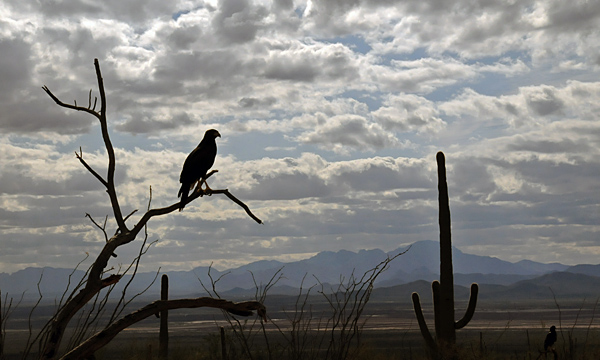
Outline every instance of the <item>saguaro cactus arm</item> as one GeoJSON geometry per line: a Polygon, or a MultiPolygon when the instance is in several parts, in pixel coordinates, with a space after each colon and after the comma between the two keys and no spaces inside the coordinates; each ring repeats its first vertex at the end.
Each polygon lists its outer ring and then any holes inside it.
{"type": "Polygon", "coordinates": [[[412,294],[412,300],[414,309],[417,319],[421,333],[428,347],[433,351],[437,350],[437,346],[427,326],[422,310],[418,293],[414,292],[412,294]]]}
{"type": "Polygon", "coordinates": [[[471,286],[470,298],[467,309],[463,318],[456,322],[455,323],[455,329],[460,329],[467,325],[473,317],[475,310],[477,301],[478,289],[478,285],[474,282],[471,286]]]}

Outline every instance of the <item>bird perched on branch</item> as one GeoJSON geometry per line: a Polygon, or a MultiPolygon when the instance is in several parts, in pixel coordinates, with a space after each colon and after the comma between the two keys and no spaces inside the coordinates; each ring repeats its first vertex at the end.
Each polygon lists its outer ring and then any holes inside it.
{"type": "Polygon", "coordinates": [[[549,333],[546,336],[544,343],[544,351],[547,352],[550,350],[554,352],[553,346],[557,339],[556,327],[551,325],[549,333]]]}
{"type": "Polygon", "coordinates": [[[181,198],[179,210],[183,210],[188,197],[189,191],[193,189],[199,180],[201,186],[202,182],[206,183],[206,190],[211,190],[206,181],[206,175],[208,170],[213,166],[217,152],[216,137],[221,137],[220,133],[215,129],[211,129],[206,131],[202,140],[196,148],[189,154],[184,163],[180,178],[181,187],[177,195],[181,198]]]}

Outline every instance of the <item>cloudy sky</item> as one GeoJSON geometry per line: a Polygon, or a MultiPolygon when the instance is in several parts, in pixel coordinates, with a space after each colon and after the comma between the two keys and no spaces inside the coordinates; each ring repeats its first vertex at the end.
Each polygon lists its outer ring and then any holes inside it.
{"type": "MultiPolygon", "coordinates": [[[[187,154],[196,146],[207,129],[217,128],[222,135],[211,188],[226,188],[248,204],[265,225],[257,225],[241,209],[220,195],[199,199],[183,210],[149,221],[149,241],[158,240],[145,257],[144,270],[187,270],[212,263],[220,269],[262,259],[297,260],[325,250],[393,249],[419,240],[438,239],[435,153],[441,149],[447,156],[454,245],[466,252],[515,261],[523,259],[570,264],[600,262],[600,2],[576,0],[403,0],[184,0],[174,1],[4,0],[0,6],[0,272],[11,272],[30,266],[72,267],[88,253],[98,253],[105,236],[84,216],[87,212],[99,223],[108,215],[108,235],[116,230],[108,198],[101,184],[81,166],[73,153],[81,148],[85,159],[101,174],[106,174],[107,157],[96,118],[57,107],[41,88],[45,84],[62,100],[86,105],[90,88],[98,95],[93,60],[99,58],[107,91],[108,121],[117,159],[116,187],[125,214],[140,209],[128,222],[132,225],[147,207],[151,185],[153,208],[176,203],[180,169],[187,154]]],[[[122,248],[112,266],[128,262],[141,246],[141,239],[122,248]]]]}

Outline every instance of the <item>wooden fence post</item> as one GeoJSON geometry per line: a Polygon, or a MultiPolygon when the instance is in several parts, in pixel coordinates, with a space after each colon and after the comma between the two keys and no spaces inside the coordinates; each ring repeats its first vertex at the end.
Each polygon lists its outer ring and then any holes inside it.
{"type": "MultiPolygon", "coordinates": [[[[164,360],[168,360],[168,310],[164,310],[160,312],[160,321],[159,344],[159,359],[164,360]]],[[[164,273],[161,278],[161,300],[164,301],[168,300],[168,276],[164,273]]]]}
{"type": "Polygon", "coordinates": [[[223,326],[221,326],[220,329],[221,348],[221,350],[222,360],[228,360],[227,356],[226,345],[225,331],[223,326]]]}

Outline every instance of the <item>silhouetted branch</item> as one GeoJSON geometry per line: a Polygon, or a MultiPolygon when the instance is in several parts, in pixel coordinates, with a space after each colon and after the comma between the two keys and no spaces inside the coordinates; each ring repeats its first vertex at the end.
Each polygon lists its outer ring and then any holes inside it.
{"type": "Polygon", "coordinates": [[[55,102],[59,106],[79,111],[83,111],[88,113],[91,114],[99,119],[100,119],[100,114],[97,112],[91,109],[79,106],[77,106],[75,101],[75,105],[68,104],[63,102],[56,97],[47,86],[43,85],[42,88],[55,102]]]}
{"type": "MultiPolygon", "coordinates": [[[[108,242],[109,240],[106,230],[106,225],[108,218],[108,214],[105,218],[104,222],[102,226],[97,223],[91,216],[89,213],[85,213],[87,214],[85,216],[89,218],[92,223],[102,231],[105,238],[105,241],[108,242]]],[[[118,256],[114,253],[112,253],[111,256],[116,257],[118,256]]]]}
{"type": "Polygon", "coordinates": [[[161,311],[185,308],[195,308],[204,307],[219,308],[238,315],[251,316],[254,310],[265,321],[267,321],[265,307],[259,301],[250,301],[235,303],[230,301],[205,297],[192,299],[162,300],[156,301],[122,318],[87,340],[61,358],[61,360],[68,360],[83,359],[88,357],[111,341],[119,332],[140,321],[161,311]]]}
{"type": "Polygon", "coordinates": [[[76,157],[87,170],[101,182],[104,186],[108,188],[108,183],[92,168],[87,163],[83,158],[82,153],[81,147],[80,146],[80,151],[79,153],[75,152],[76,157]]]}
{"type": "Polygon", "coordinates": [[[212,193],[215,194],[223,193],[224,194],[230,199],[243,208],[249,216],[259,224],[263,224],[262,220],[261,220],[254,215],[248,207],[248,206],[238,199],[227,190],[229,189],[225,189],[223,190],[213,190],[212,193]]]}
{"type": "MultiPolygon", "coordinates": [[[[231,194],[228,189],[218,189],[207,192],[198,188],[187,198],[186,204],[191,202],[199,197],[210,194],[224,194],[233,201],[244,209],[249,216],[255,221],[260,224],[263,224],[262,220],[255,216],[251,211],[246,204],[241,201],[231,194]]],[[[169,206],[161,208],[157,208],[147,211],[131,231],[132,234],[137,234],[152,217],[168,214],[180,208],[180,203],[176,203],[169,206]]]]}
{"type": "Polygon", "coordinates": [[[108,236],[105,229],[106,229],[106,221],[107,223],[108,216],[105,217],[105,220],[103,225],[101,225],[95,221],[89,213],[87,213],[86,212],[85,217],[89,218],[92,223],[99,229],[103,232],[105,239],[106,242],[108,242],[108,236]]]}
{"type": "Polygon", "coordinates": [[[126,221],[134,214],[138,211],[138,209],[134,209],[132,212],[127,215],[124,219],[124,221],[126,221]]]}
{"type": "MultiPolygon", "coordinates": [[[[55,102],[59,106],[79,111],[84,111],[96,117],[100,122],[102,135],[109,159],[106,182],[99,175],[83,162],[84,166],[100,181],[106,186],[110,198],[116,221],[121,232],[127,232],[128,230],[123,219],[118,201],[114,184],[115,162],[115,153],[109,136],[106,115],[106,99],[103,81],[99,64],[98,59],[94,59],[94,63],[97,77],[98,86],[100,94],[101,108],[99,112],[91,109],[75,105],[71,105],[63,102],[54,95],[47,86],[41,87],[55,102]]],[[[79,157],[80,161],[82,161],[81,155],[79,157]]]]}

